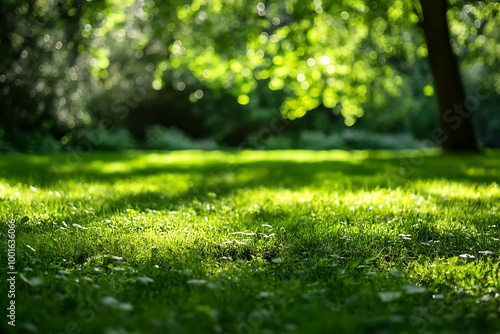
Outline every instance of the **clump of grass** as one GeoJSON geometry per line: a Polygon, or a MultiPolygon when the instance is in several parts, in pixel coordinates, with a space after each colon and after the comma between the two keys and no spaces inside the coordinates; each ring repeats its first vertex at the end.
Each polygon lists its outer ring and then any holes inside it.
{"type": "MultiPolygon", "coordinates": [[[[441,157],[431,153],[415,157],[415,152],[322,152],[294,151],[226,153],[200,152],[90,154],[73,160],[63,153],[46,156],[6,155],[0,161],[1,235],[6,240],[8,220],[16,220],[16,317],[17,329],[40,333],[166,333],[261,333],[388,332],[392,333],[455,332],[485,333],[499,330],[500,291],[499,266],[499,205],[500,153],[487,152],[484,156],[441,157]]],[[[1,262],[7,264],[7,252],[0,253],[1,262]]],[[[14,332],[4,319],[1,328],[14,332]]]]}

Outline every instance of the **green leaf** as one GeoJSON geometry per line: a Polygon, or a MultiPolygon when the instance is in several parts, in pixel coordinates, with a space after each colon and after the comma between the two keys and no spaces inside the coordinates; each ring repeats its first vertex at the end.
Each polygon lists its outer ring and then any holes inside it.
{"type": "Polygon", "coordinates": [[[363,262],[363,258],[359,257],[348,263],[348,267],[352,268],[356,268],[357,266],[363,262]]]}
{"type": "Polygon", "coordinates": [[[46,242],[49,247],[53,248],[57,248],[58,246],[56,241],[54,240],[56,239],[50,238],[52,239],[48,239],[47,242],[46,242]]]}

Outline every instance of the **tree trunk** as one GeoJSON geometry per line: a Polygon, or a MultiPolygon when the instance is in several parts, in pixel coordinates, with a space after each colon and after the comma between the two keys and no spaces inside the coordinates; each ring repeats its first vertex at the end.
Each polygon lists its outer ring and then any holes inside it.
{"type": "Polygon", "coordinates": [[[441,140],[443,151],[452,153],[469,152],[477,152],[478,149],[470,115],[472,106],[468,105],[458,66],[457,60],[452,50],[446,14],[448,6],[446,0],[420,0],[423,16],[422,26],[427,44],[429,61],[431,69],[438,102],[442,131],[433,133],[434,140],[441,140]]]}

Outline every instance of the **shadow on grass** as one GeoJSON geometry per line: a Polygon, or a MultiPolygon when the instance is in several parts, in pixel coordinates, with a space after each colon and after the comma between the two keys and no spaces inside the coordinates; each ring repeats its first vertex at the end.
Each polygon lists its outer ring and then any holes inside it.
{"type": "MultiPolygon", "coordinates": [[[[488,184],[500,181],[500,156],[497,152],[489,151],[485,155],[457,156],[424,156],[407,153],[390,153],[383,155],[373,153],[364,159],[354,158],[350,160],[333,158],[322,161],[299,161],[292,159],[270,160],[272,153],[260,159],[235,163],[223,158],[234,158],[235,154],[227,153],[217,160],[211,159],[204,163],[191,164],[187,162],[176,163],[175,161],[149,166],[145,164],[137,165],[133,168],[114,171],[105,170],[106,165],[119,163],[126,165],[141,155],[140,153],[94,153],[79,161],[67,163],[67,156],[62,154],[45,156],[19,155],[3,155],[0,160],[0,178],[6,179],[9,184],[23,183],[47,188],[70,179],[111,184],[124,180],[164,174],[172,174],[180,176],[200,176],[203,180],[194,188],[202,188],[214,183],[221,183],[222,189],[227,182],[218,179],[225,175],[245,172],[249,176],[238,185],[243,188],[261,186],[298,188],[317,185],[326,182],[338,183],[343,186],[350,185],[356,188],[363,187],[367,190],[383,187],[390,187],[392,183],[400,186],[407,181],[441,179],[465,183],[488,184]]],[[[165,157],[173,153],[164,152],[165,157]]],[[[237,184],[228,184],[231,188],[237,184]]],[[[290,150],[290,157],[295,153],[290,150]]],[[[201,153],[195,152],[195,156],[201,153]]]]}
{"type": "MultiPolygon", "coordinates": [[[[185,201],[189,202],[195,199],[210,201],[212,194],[219,198],[229,196],[242,189],[285,189],[294,190],[306,187],[311,189],[320,188],[329,191],[368,191],[381,188],[392,189],[419,181],[444,180],[462,183],[466,185],[487,185],[500,180],[500,154],[491,151],[483,156],[440,156],[412,157],[408,155],[393,153],[382,155],[375,153],[364,159],[336,159],[309,162],[289,159],[271,161],[272,153],[254,161],[242,161],[234,163],[228,160],[235,154],[226,153],[216,160],[211,159],[204,163],[192,163],[174,160],[152,166],[138,160],[142,155],[138,153],[94,153],[78,163],[64,165],[66,155],[39,156],[21,155],[4,155],[0,163],[0,179],[4,178],[8,184],[14,185],[19,183],[49,189],[56,189],[69,180],[79,182],[94,182],[106,185],[118,185],[123,182],[144,183],[159,183],[156,191],[148,190],[120,195],[99,206],[101,212],[121,210],[132,208],[141,210],[150,209],[159,210],[176,208],[185,201]],[[178,180],[189,183],[183,190],[171,189],[168,180],[178,180]],[[126,168],[130,162],[134,164],[134,168],[111,171],[105,168],[110,165],[119,163],[126,168]],[[59,169],[62,165],[65,169],[59,169]]],[[[203,157],[203,153],[196,153],[192,156],[203,157]]],[[[161,155],[168,157],[172,152],[161,155]]]]}
{"type": "MultiPolygon", "coordinates": [[[[5,179],[9,185],[23,184],[55,190],[69,180],[79,182],[94,182],[108,186],[119,185],[123,182],[144,183],[158,183],[156,188],[127,193],[122,191],[116,195],[101,194],[101,201],[92,203],[95,216],[114,214],[128,209],[145,210],[176,210],[180,207],[192,205],[193,200],[209,202],[230,196],[241,190],[279,189],[294,190],[305,188],[333,192],[356,191],[368,191],[383,188],[393,189],[420,181],[443,180],[469,185],[489,185],[500,180],[500,154],[491,151],[482,156],[437,156],[415,157],[410,154],[394,153],[373,153],[366,158],[340,159],[332,158],[320,161],[301,161],[293,160],[294,151],[290,151],[290,158],[272,160],[272,153],[251,161],[239,160],[235,163],[230,161],[238,154],[227,153],[221,154],[218,159],[207,159],[206,163],[193,163],[174,159],[153,165],[140,160],[145,155],[138,153],[94,153],[77,163],[65,164],[66,155],[37,156],[23,155],[4,155],[0,162],[0,179],[5,179]],[[169,180],[183,180],[185,186],[177,189],[170,187],[169,180]],[[113,170],[105,169],[109,165],[119,163],[124,168],[113,170]],[[57,165],[65,168],[60,174],[57,165]],[[125,168],[133,163],[134,168],[125,168]]],[[[68,209],[61,219],[69,223],[82,221],[89,214],[82,210],[71,214],[68,209]]],[[[456,204],[461,199],[445,198],[438,205],[456,204]]],[[[471,210],[479,209],[481,202],[470,199],[468,205],[471,210]]],[[[260,217],[263,213],[255,212],[255,219],[270,219],[267,215],[260,217]]],[[[285,217],[285,213],[273,212],[274,217],[285,217]]],[[[193,152],[193,157],[204,157],[203,153],[193,152]]],[[[169,157],[176,153],[162,153],[161,157],[169,157]]],[[[422,188],[421,193],[428,193],[422,188]]]]}
{"type": "MultiPolygon", "coordinates": [[[[94,224],[93,219],[107,219],[115,213],[129,209],[174,210],[185,205],[197,211],[194,199],[209,202],[229,197],[241,190],[296,190],[304,188],[320,192],[368,191],[383,188],[412,187],[419,181],[445,180],[466,185],[489,185],[500,180],[500,153],[489,153],[483,156],[427,157],[419,159],[392,154],[385,156],[376,155],[362,159],[333,159],[309,162],[286,159],[273,161],[265,158],[232,163],[228,160],[236,155],[226,154],[227,159],[209,160],[205,163],[182,163],[175,160],[154,165],[140,162],[139,155],[121,154],[90,154],[84,161],[64,166],[66,156],[60,155],[41,157],[20,155],[2,156],[0,160],[0,179],[10,185],[25,184],[55,191],[66,182],[94,182],[106,186],[107,191],[113,191],[123,182],[138,184],[160,183],[152,187],[126,192],[96,194],[93,199],[66,198],[78,207],[75,214],[71,212],[72,205],[62,207],[57,220],[49,216],[45,222],[50,228],[59,229],[59,225],[52,225],[51,220],[82,224],[94,224]],[[65,167],[63,174],[58,174],[54,167],[55,161],[65,167]],[[171,180],[181,180],[178,188],[168,184],[171,180]],[[106,168],[115,163],[122,163],[124,168],[106,168]],[[87,205],[92,206],[93,215],[85,211],[87,205]],[[125,168],[130,163],[135,163],[134,168],[125,168]]],[[[332,300],[348,307],[351,296],[359,290],[359,285],[349,284],[333,262],[339,262],[339,269],[346,269],[351,277],[365,276],[364,261],[371,258],[370,265],[382,271],[400,262],[410,262],[412,258],[423,256],[430,258],[447,257],[470,252],[473,246],[478,250],[495,250],[492,239],[469,240],[465,234],[430,224],[413,224],[425,215],[405,214],[405,231],[369,231],[356,230],[366,221],[345,222],[356,226],[345,232],[346,225],[333,223],[326,227],[319,224],[304,224],[301,214],[308,211],[307,203],[295,204],[294,210],[286,210],[276,206],[262,207],[258,210],[247,213],[252,229],[262,228],[261,223],[269,221],[278,229],[281,219],[287,222],[286,231],[277,233],[276,239],[265,240],[256,232],[254,244],[222,243],[218,240],[188,239],[178,244],[169,244],[168,239],[158,246],[158,254],[151,252],[151,258],[133,264],[140,265],[140,275],[153,278],[155,282],[167,282],[176,289],[153,290],[156,286],[128,289],[119,296],[118,300],[142,300],[147,292],[159,300],[172,300],[176,303],[189,295],[191,287],[184,283],[190,278],[178,272],[190,267],[197,277],[210,279],[217,283],[220,279],[204,265],[206,259],[223,262],[222,258],[250,260],[261,257],[268,265],[250,264],[242,270],[229,273],[248,285],[268,282],[271,276],[276,284],[289,281],[295,284],[300,276],[301,290],[306,290],[318,283],[328,282],[332,300]],[[411,234],[411,240],[401,239],[399,232],[411,234]],[[272,262],[276,258],[284,258],[284,264],[272,262]],[[166,270],[156,270],[157,265],[166,270]],[[332,260],[335,253],[339,259],[332,260]],[[429,243],[438,239],[440,243],[429,243]]],[[[76,229],[72,227],[68,240],[92,240],[66,246],[64,258],[80,265],[95,266],[90,260],[97,254],[120,255],[130,247],[129,239],[115,240],[114,232],[99,240],[100,231],[76,229]]],[[[432,197],[437,207],[465,207],[463,200],[450,194],[449,198],[432,197]]],[[[39,253],[43,251],[42,245],[52,234],[45,228],[29,225],[38,233],[35,240],[40,240],[39,253]]],[[[483,200],[467,198],[469,208],[476,210],[486,204],[483,200]]],[[[488,222],[474,220],[470,226],[479,226],[488,222]]],[[[18,261],[28,263],[29,258],[26,252],[18,261]]],[[[330,215],[322,214],[325,224],[329,224],[330,215]]],[[[421,194],[431,194],[431,189],[422,188],[421,194]]],[[[47,207],[58,208],[60,204],[45,203],[47,207]]],[[[21,238],[33,237],[33,233],[22,233],[21,238]]],[[[428,221],[436,221],[429,211],[428,221]]],[[[51,197],[45,201],[62,201],[51,197]]],[[[367,325],[366,333],[375,328],[367,325]]],[[[238,238],[230,233],[228,238],[238,238]]]]}

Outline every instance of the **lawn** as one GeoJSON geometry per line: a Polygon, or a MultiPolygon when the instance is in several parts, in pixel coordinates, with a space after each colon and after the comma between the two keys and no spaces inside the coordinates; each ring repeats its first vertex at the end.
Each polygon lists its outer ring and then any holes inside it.
{"type": "MultiPolygon", "coordinates": [[[[495,333],[500,331],[500,281],[498,256],[500,252],[500,152],[489,151],[479,156],[440,156],[435,152],[342,152],[281,151],[207,152],[144,152],[0,156],[0,216],[2,240],[8,240],[8,225],[15,226],[15,298],[6,298],[9,286],[2,278],[2,319],[0,331],[12,333],[238,333],[495,333]],[[15,329],[8,324],[8,300],[15,300],[15,329]]],[[[8,277],[7,241],[0,253],[3,277],[8,277]]]]}

